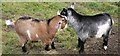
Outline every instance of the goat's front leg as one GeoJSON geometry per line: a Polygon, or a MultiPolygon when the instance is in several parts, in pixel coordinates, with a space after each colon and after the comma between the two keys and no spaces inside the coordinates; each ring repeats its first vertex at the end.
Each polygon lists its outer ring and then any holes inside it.
{"type": "Polygon", "coordinates": [[[85,40],[84,41],[79,38],[78,41],[78,47],[80,47],[79,53],[83,53],[84,52],[84,48],[85,40]]]}
{"type": "Polygon", "coordinates": [[[56,49],[54,45],[54,40],[51,45],[52,49],[56,49]]]}
{"type": "Polygon", "coordinates": [[[20,40],[19,40],[22,46],[22,50],[23,52],[27,52],[26,43],[27,45],[27,39],[24,38],[26,37],[20,36],[20,40]]]}
{"type": "Polygon", "coordinates": [[[80,38],[78,36],[78,43],[77,48],[80,48],[80,38]]]}
{"type": "Polygon", "coordinates": [[[46,38],[45,42],[43,43],[46,43],[45,46],[46,44],[45,49],[47,51],[49,51],[49,49],[50,51],[49,46],[51,42],[51,40],[46,38]]]}
{"type": "Polygon", "coordinates": [[[48,43],[45,47],[45,50],[47,51],[51,50],[49,49],[49,45],[48,43]]]}
{"type": "Polygon", "coordinates": [[[22,43],[22,50],[23,52],[27,52],[26,44],[27,42],[28,41],[22,43]]]}

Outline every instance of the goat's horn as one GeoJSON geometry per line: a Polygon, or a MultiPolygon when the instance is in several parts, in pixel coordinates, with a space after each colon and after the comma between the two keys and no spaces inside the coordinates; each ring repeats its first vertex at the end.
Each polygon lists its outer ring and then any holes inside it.
{"type": "Polygon", "coordinates": [[[60,15],[59,9],[57,12],[57,15],[60,15]]]}
{"type": "Polygon", "coordinates": [[[76,3],[72,3],[70,7],[70,8],[74,9],[74,4],[76,3]]]}

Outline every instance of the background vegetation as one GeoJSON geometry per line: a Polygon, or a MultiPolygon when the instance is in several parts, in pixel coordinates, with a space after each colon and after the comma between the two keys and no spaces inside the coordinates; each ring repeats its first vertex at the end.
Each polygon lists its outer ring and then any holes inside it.
{"type": "MultiPolygon", "coordinates": [[[[0,23],[2,23],[2,44],[3,54],[14,54],[21,53],[21,49],[18,43],[19,43],[18,39],[18,35],[15,33],[14,29],[7,28],[5,24],[5,20],[8,19],[16,20],[17,19],[21,16],[27,15],[31,16],[35,18],[43,19],[47,19],[51,18],[56,15],[58,10],[61,11],[63,7],[68,7],[72,4],[70,3],[63,2],[65,3],[59,2],[14,2],[16,3],[9,2],[6,2],[2,3],[2,18],[0,19],[0,23]]],[[[118,21],[117,17],[118,19],[118,14],[120,14],[120,12],[118,12],[118,5],[120,5],[116,2],[114,3],[106,2],[78,2],[80,3],[76,3],[75,8],[75,10],[79,13],[86,15],[93,15],[106,12],[107,13],[111,14],[111,15],[114,19],[115,20],[115,24],[114,26],[118,27],[118,22],[116,21],[118,21]]],[[[57,33],[55,40],[56,43],[60,43],[56,45],[58,45],[61,47],[59,48],[64,48],[69,50],[70,49],[76,48],[77,44],[77,37],[78,37],[75,31],[71,26],[70,24],[66,29],[62,31],[57,33]]],[[[35,46],[37,46],[37,48],[43,48],[43,45],[39,44],[40,43],[35,43],[35,46]]],[[[32,52],[35,53],[37,52],[32,52]]]]}

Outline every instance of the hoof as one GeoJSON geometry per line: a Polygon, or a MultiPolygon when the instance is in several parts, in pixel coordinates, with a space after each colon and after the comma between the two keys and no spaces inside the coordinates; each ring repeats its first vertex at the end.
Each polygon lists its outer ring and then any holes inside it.
{"type": "Polygon", "coordinates": [[[27,49],[24,47],[22,47],[22,50],[23,52],[27,52],[27,49]]]}
{"type": "Polygon", "coordinates": [[[50,49],[45,49],[46,51],[50,51],[50,49]]]}
{"type": "Polygon", "coordinates": [[[103,50],[107,50],[107,46],[102,47],[105,49],[103,50]]]}
{"type": "Polygon", "coordinates": [[[50,51],[50,49],[47,49],[45,48],[46,51],[50,51]]]}
{"type": "Polygon", "coordinates": [[[78,48],[80,48],[79,44],[77,47],[78,48]]]}
{"type": "Polygon", "coordinates": [[[85,53],[84,50],[79,50],[79,54],[85,53]]]}
{"type": "Polygon", "coordinates": [[[22,50],[23,52],[27,52],[27,50],[22,50]]]}
{"type": "Polygon", "coordinates": [[[57,49],[54,47],[52,47],[52,49],[57,49]]]}

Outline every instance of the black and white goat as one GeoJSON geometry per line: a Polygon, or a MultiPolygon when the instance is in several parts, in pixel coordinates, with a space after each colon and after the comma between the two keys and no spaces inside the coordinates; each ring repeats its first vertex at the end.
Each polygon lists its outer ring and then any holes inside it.
{"type": "Polygon", "coordinates": [[[114,24],[113,20],[110,15],[106,13],[94,15],[95,16],[88,16],[82,15],[76,12],[73,8],[74,8],[72,4],[72,7],[70,8],[63,8],[63,9],[60,14],[64,16],[67,16],[67,20],[77,32],[78,36],[79,36],[78,41],[78,47],[80,48],[79,52],[84,52],[84,46],[86,39],[90,37],[94,37],[98,38],[103,37],[103,43],[104,41],[103,46],[103,47],[106,51],[108,43],[109,34],[112,28],[113,22],[114,24]]]}

